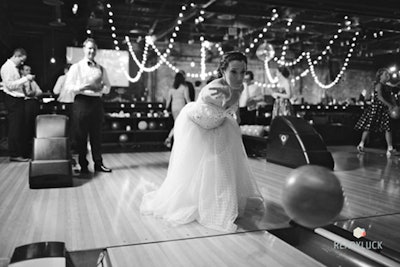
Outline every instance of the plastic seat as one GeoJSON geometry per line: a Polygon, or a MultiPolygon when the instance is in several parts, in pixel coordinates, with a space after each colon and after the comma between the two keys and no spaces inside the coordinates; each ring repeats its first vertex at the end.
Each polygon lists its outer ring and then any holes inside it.
{"type": "Polygon", "coordinates": [[[36,121],[36,136],[33,141],[34,143],[32,157],[29,168],[29,186],[33,189],[45,188],[64,187],[72,186],[72,165],[70,151],[69,138],[67,137],[68,121],[68,117],[64,115],[48,114],[50,115],[38,115],[36,121]]]}

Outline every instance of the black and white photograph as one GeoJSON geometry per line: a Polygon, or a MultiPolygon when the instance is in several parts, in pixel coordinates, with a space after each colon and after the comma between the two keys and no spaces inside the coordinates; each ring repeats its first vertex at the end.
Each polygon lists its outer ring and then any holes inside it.
{"type": "Polygon", "coordinates": [[[237,267],[292,267],[304,266],[351,267],[400,266],[400,11],[398,1],[314,0],[295,1],[245,0],[1,0],[0,5],[0,267],[237,267]]]}

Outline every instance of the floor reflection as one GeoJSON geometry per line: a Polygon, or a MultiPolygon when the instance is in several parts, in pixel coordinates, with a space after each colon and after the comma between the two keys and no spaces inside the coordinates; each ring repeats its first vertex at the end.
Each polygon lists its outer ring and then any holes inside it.
{"type": "Polygon", "coordinates": [[[332,149],[332,154],[335,160],[335,173],[340,178],[346,194],[346,202],[342,212],[336,221],[335,225],[351,232],[358,227],[365,229],[368,240],[382,241],[385,246],[400,252],[400,162],[400,156],[386,157],[384,149],[369,149],[364,153],[358,153],[354,147],[336,147],[332,149]]]}

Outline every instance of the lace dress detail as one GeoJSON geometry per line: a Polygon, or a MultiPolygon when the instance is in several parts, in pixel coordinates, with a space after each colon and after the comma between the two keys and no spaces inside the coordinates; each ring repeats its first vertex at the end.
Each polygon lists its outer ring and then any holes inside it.
{"type": "Polygon", "coordinates": [[[208,97],[203,95],[205,94],[200,94],[199,100],[195,102],[191,103],[187,109],[187,113],[190,119],[201,127],[205,129],[212,129],[217,127],[221,125],[227,117],[235,118],[235,113],[239,105],[235,104],[228,108],[224,108],[220,106],[226,100],[219,96],[214,99],[208,97]],[[222,99],[222,101],[217,101],[218,97],[222,99]],[[209,99],[207,103],[207,98],[209,99]]]}
{"type": "Polygon", "coordinates": [[[236,101],[229,106],[224,108],[227,99],[220,95],[212,96],[207,86],[201,90],[198,100],[194,103],[190,103],[183,108],[176,121],[174,131],[175,141],[171,153],[167,176],[159,189],[145,194],[141,206],[141,214],[150,214],[162,219],[174,225],[188,223],[196,221],[206,227],[225,232],[233,232],[238,228],[234,222],[244,212],[248,199],[262,198],[248,163],[248,159],[243,146],[240,129],[234,117],[238,106],[236,101]],[[209,115],[203,117],[203,112],[209,115]]]}

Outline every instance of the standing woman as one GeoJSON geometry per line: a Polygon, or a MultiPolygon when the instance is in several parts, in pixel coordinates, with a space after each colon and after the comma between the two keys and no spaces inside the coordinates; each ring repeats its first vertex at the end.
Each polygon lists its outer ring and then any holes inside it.
{"type": "Polygon", "coordinates": [[[357,149],[360,153],[364,152],[364,145],[371,131],[385,133],[385,137],[387,145],[387,150],[386,155],[389,157],[396,152],[394,148],[393,149],[391,128],[389,114],[389,110],[395,106],[395,104],[391,96],[391,86],[387,84],[389,82],[390,76],[388,70],[384,68],[382,68],[377,71],[374,85],[373,97],[371,105],[366,109],[356,124],[354,129],[363,131],[360,143],[358,144],[357,149]]]}
{"type": "MultiPolygon", "coordinates": [[[[168,93],[166,106],[169,107],[171,104],[171,110],[175,122],[180,112],[185,105],[190,102],[189,93],[188,87],[186,82],[185,77],[181,72],[177,72],[175,76],[173,86],[173,88],[169,89],[168,93]]],[[[174,128],[172,128],[166,140],[165,139],[165,144],[167,147],[171,147],[172,138],[174,133],[174,128]]]]}
{"type": "Polygon", "coordinates": [[[290,98],[292,97],[290,80],[289,79],[290,74],[289,70],[285,67],[279,67],[277,77],[278,78],[277,91],[272,93],[272,95],[275,99],[273,107],[272,118],[273,120],[277,116],[293,116],[295,115],[292,104],[291,105],[290,98]]]}
{"type": "Polygon", "coordinates": [[[188,104],[183,108],[175,123],[175,135],[176,139],[171,153],[167,176],[159,189],[145,194],[141,206],[141,214],[150,214],[162,219],[174,225],[184,224],[196,221],[206,227],[225,232],[231,232],[237,229],[235,221],[239,216],[244,214],[244,209],[256,209],[263,208],[263,198],[259,191],[249,165],[248,159],[243,146],[241,132],[238,122],[238,101],[243,88],[243,80],[247,65],[247,57],[239,52],[231,52],[223,55],[218,69],[219,77],[208,84],[202,89],[196,101],[188,104]]]}

